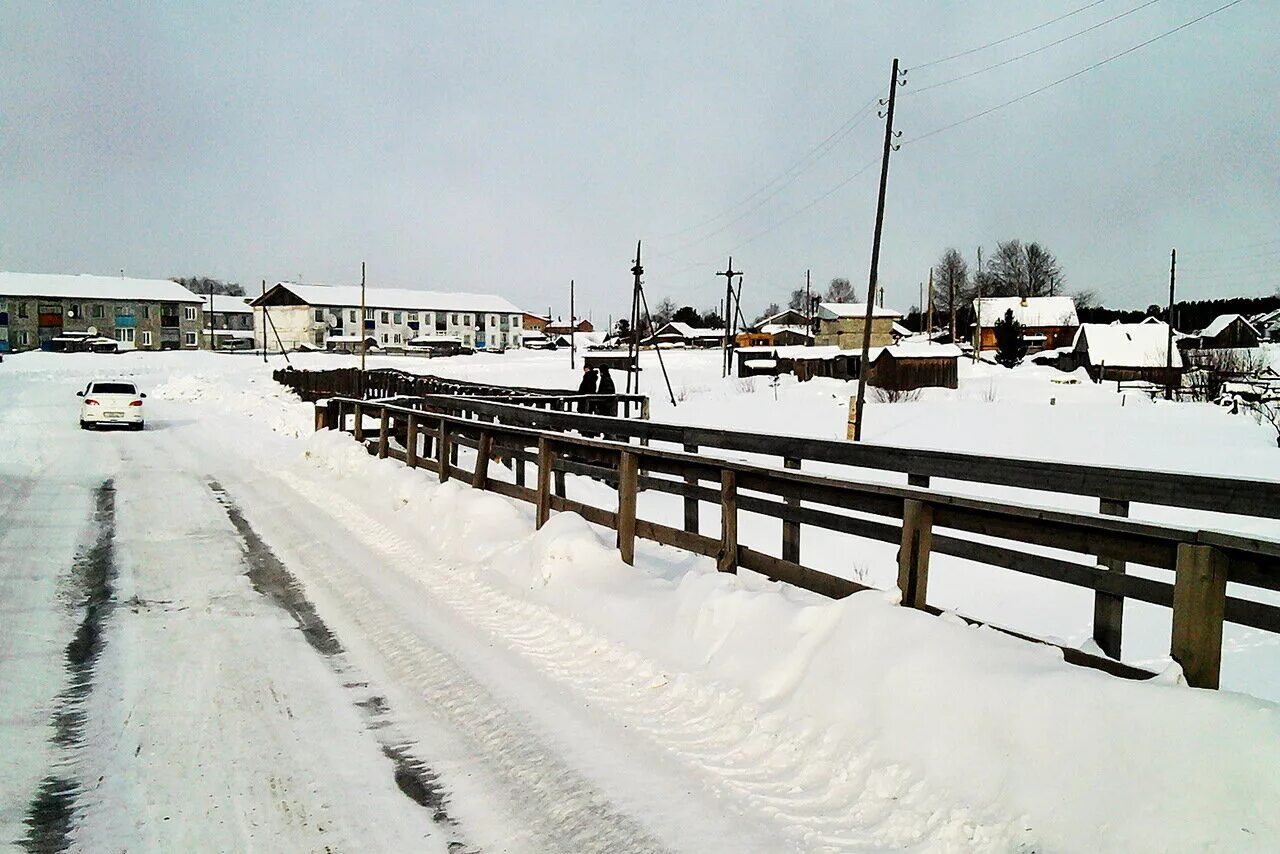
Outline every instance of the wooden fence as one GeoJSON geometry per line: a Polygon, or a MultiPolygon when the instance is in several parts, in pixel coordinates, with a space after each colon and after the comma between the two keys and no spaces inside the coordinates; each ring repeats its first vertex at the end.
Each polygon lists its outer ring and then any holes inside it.
{"type": "MultiPolygon", "coordinates": [[[[398,401],[333,398],[317,407],[316,429],[344,429],[378,455],[437,472],[441,480],[454,479],[535,504],[539,527],[553,510],[577,512],[591,522],[614,529],[623,559],[632,563],[637,536],[715,558],[720,571],[735,572],[739,566],[829,597],[842,597],[868,587],[800,563],[800,529],[804,525],[898,544],[898,582],[904,605],[939,614],[927,601],[930,555],[937,552],[1093,590],[1097,598],[1094,623],[1118,643],[1125,597],[1172,608],[1171,652],[1194,687],[1218,687],[1224,620],[1280,633],[1280,607],[1227,594],[1227,582],[1280,591],[1280,543],[1230,534],[1123,519],[1128,499],[1181,506],[1201,506],[1232,483],[1242,490],[1251,482],[1064,466],[988,460],[977,472],[986,482],[1100,496],[1104,515],[1068,512],[949,495],[927,488],[930,475],[978,481],[973,469],[957,468],[956,455],[707,430],[549,411],[450,397],[398,401]],[[908,485],[886,485],[799,472],[801,459],[908,471],[908,485]],[[737,531],[741,511],[782,520],[779,556],[740,544],[737,531]],[[684,497],[685,509],[682,529],[637,517],[637,493],[645,489],[684,497]],[[708,456],[688,441],[684,451],[653,448],[648,440],[698,439],[705,445],[785,457],[785,469],[708,456]],[[598,508],[566,497],[564,474],[586,475],[618,489],[617,509],[598,508]],[[1095,557],[1102,565],[1093,566],[1015,549],[1019,544],[1060,549],[1095,557]],[[720,507],[720,531],[713,537],[699,530],[698,507],[704,500],[720,507]],[[1173,583],[1123,573],[1126,562],[1173,571],[1173,583]],[[490,476],[490,466],[497,460],[514,467],[514,484],[490,476]],[[475,448],[475,469],[458,467],[457,447],[475,448]],[[536,485],[526,484],[526,465],[536,466],[536,485]],[[1179,478],[1188,492],[1180,495],[1170,480],[1179,478]]],[[[1063,647],[1065,659],[1132,679],[1152,674],[1114,660],[1063,647]]],[[[1253,499],[1253,513],[1230,501],[1231,512],[1275,518],[1280,512],[1270,493],[1253,499]]]]}

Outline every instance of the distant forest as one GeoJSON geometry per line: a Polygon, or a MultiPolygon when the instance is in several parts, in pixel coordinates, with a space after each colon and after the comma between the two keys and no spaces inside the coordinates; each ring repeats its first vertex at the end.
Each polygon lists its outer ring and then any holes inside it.
{"type": "MultiPolygon", "coordinates": [[[[1247,317],[1280,308],[1280,294],[1261,297],[1235,297],[1209,300],[1183,301],[1174,303],[1174,327],[1182,332],[1195,332],[1207,326],[1218,316],[1224,314],[1240,314],[1247,317]]],[[[1166,306],[1152,304],[1145,310],[1117,310],[1100,307],[1077,308],[1081,323],[1109,323],[1116,320],[1123,322],[1138,322],[1149,316],[1165,318],[1166,306]]]]}

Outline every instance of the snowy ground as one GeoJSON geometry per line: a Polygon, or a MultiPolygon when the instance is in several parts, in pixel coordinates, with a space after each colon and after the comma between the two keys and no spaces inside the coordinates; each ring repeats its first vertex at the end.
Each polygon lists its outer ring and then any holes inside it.
{"type": "MultiPolygon", "coordinates": [[[[117,356],[25,354],[0,366],[0,841],[33,850],[821,851],[866,850],[1275,850],[1280,844],[1280,707],[1243,694],[1191,691],[1169,678],[1137,685],[1064,665],[1053,651],[893,606],[889,595],[871,592],[833,603],[750,576],[722,577],[706,560],[641,542],[635,569],[621,564],[607,535],[566,514],[535,534],[531,507],[369,457],[344,436],[310,434],[311,411],[270,382],[270,367],[247,355],[177,354],[117,356]],[[133,374],[148,392],[149,429],[142,434],[79,432],[74,390],[101,372],[133,374]]],[[[866,421],[870,441],[1280,479],[1280,452],[1263,428],[1210,407],[1162,405],[1087,384],[1056,385],[1048,372],[966,367],[960,391],[931,390],[917,403],[871,404],[866,421]]],[[[644,374],[656,418],[809,435],[842,436],[849,386],[827,381],[806,384],[721,381],[714,353],[667,353],[680,406],[659,404],[659,371],[644,374]]],[[[933,570],[931,602],[1075,642],[1087,635],[1092,600],[1081,592],[955,561],[933,570]]],[[[430,360],[371,358],[373,365],[529,385],[576,385],[566,352],[430,360]]],[[[1271,636],[1230,628],[1224,681],[1257,697],[1280,698],[1280,647],[1271,636]]],[[[891,586],[894,549],[805,532],[805,561],[891,586]]],[[[1125,658],[1164,667],[1168,614],[1129,604],[1125,658]]],[[[646,494],[641,515],[674,518],[678,507],[646,494]]],[[[302,367],[333,367],[353,360],[317,354],[293,358],[302,367]]],[[[605,503],[596,483],[571,478],[570,493],[605,503]]],[[[776,550],[777,525],[742,532],[776,550]]]]}

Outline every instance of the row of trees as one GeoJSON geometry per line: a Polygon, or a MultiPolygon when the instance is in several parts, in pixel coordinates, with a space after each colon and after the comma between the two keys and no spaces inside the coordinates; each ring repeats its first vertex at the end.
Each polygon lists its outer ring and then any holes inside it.
{"type": "Polygon", "coordinates": [[[206,277],[175,277],[170,280],[178,283],[191,292],[202,295],[210,295],[245,296],[245,290],[240,284],[233,282],[228,282],[206,277]]]}
{"type": "MultiPolygon", "coordinates": [[[[953,339],[965,325],[973,322],[972,302],[980,292],[983,297],[1035,297],[1064,295],[1065,277],[1060,263],[1052,252],[1041,243],[1033,241],[1025,243],[1017,238],[998,242],[995,252],[988,256],[980,269],[972,270],[963,254],[954,247],[946,248],[933,268],[933,308],[936,321],[946,319],[953,339]]],[[[1078,305],[1094,302],[1091,291],[1072,295],[1078,305]]]]}

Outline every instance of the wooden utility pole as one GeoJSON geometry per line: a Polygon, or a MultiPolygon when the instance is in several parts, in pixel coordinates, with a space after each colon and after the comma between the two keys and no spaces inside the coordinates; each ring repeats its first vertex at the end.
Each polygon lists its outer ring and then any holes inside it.
{"type": "Polygon", "coordinates": [[[1166,389],[1165,396],[1166,400],[1171,400],[1173,395],[1172,353],[1174,344],[1173,317],[1173,308],[1175,296],[1176,248],[1171,250],[1170,274],[1167,323],[1168,323],[1168,334],[1166,360],[1166,389]]]}
{"type": "MultiPolygon", "coordinates": [[[[263,350],[262,352],[264,364],[267,362],[266,310],[265,299],[262,306],[262,322],[261,326],[263,339],[263,350]]],[[[265,297],[265,278],[262,281],[262,296],[265,297]]]]}
{"type": "Polygon", "coordinates": [[[978,362],[982,338],[981,315],[981,309],[982,253],[980,245],[977,250],[977,269],[974,280],[975,288],[975,337],[973,351],[973,363],[978,362]]]}
{"type": "Polygon", "coordinates": [[[731,311],[733,292],[733,278],[741,273],[733,269],[732,258],[730,255],[726,270],[715,275],[726,277],[726,291],[723,311],[721,316],[725,324],[724,329],[722,359],[722,378],[728,375],[729,349],[730,345],[729,336],[729,327],[727,311],[731,311]]]}
{"type": "Polygon", "coordinates": [[[932,267],[930,268],[928,280],[928,304],[929,308],[928,317],[928,343],[934,342],[932,336],[934,324],[933,273],[932,267]]]}
{"type": "Polygon", "coordinates": [[[576,369],[576,363],[575,359],[576,353],[576,338],[574,334],[576,329],[575,314],[575,307],[574,280],[571,279],[570,288],[570,345],[571,369],[576,369]]]}
{"type": "Polygon", "coordinates": [[[641,264],[641,241],[637,241],[636,257],[631,271],[633,275],[633,286],[632,303],[630,319],[630,339],[628,347],[629,367],[627,378],[627,394],[639,393],[639,369],[638,362],[640,345],[638,325],[639,320],[641,277],[643,273],[643,268],[641,264]],[[634,393],[633,390],[633,376],[634,378],[634,393]]]}
{"type": "Polygon", "coordinates": [[[805,299],[803,308],[806,321],[806,335],[814,335],[812,312],[811,289],[811,270],[807,268],[806,273],[805,299]]]}
{"type": "Polygon", "coordinates": [[[361,339],[361,361],[360,366],[362,374],[364,372],[367,349],[367,337],[365,333],[366,315],[366,283],[365,262],[362,261],[361,270],[361,300],[359,326],[359,332],[361,339]]]}
{"type": "Polygon", "coordinates": [[[861,437],[866,386],[869,369],[868,362],[874,302],[878,280],[878,268],[890,153],[894,146],[893,120],[897,89],[899,85],[899,61],[896,57],[893,62],[885,116],[886,120],[881,172],[869,278],[867,302],[861,355],[859,367],[859,378],[854,416],[853,441],[860,441],[861,437]]]}

